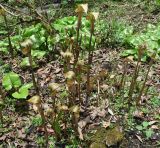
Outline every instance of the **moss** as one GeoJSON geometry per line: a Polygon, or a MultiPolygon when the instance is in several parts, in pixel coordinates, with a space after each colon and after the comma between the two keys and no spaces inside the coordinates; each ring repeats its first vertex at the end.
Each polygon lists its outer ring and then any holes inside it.
{"type": "Polygon", "coordinates": [[[120,130],[120,128],[118,125],[116,126],[115,127],[111,129],[112,128],[107,129],[103,128],[99,128],[95,134],[91,139],[92,143],[93,142],[90,146],[90,148],[97,148],[101,147],[103,148],[105,145],[110,146],[115,145],[121,141],[122,141],[124,135],[123,134],[120,130]]]}

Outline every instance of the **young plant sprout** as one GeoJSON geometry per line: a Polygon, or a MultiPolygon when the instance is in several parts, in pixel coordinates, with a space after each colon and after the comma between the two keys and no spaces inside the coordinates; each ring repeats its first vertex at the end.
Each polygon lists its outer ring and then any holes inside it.
{"type": "Polygon", "coordinates": [[[156,56],[156,53],[153,53],[151,56],[151,60],[150,60],[147,72],[145,77],[144,82],[141,89],[139,94],[136,100],[136,105],[138,106],[140,102],[142,94],[143,94],[146,84],[148,77],[151,67],[152,66],[156,56]]]}
{"type": "Polygon", "coordinates": [[[78,135],[78,121],[79,117],[80,107],[77,105],[72,106],[70,109],[69,109],[72,114],[72,124],[74,128],[74,130],[78,135]]]}
{"type": "Polygon", "coordinates": [[[121,88],[118,90],[122,90],[124,86],[125,81],[125,77],[127,69],[128,62],[125,58],[124,62],[124,66],[123,69],[122,78],[121,79],[119,88],[121,88]]]}
{"type": "Polygon", "coordinates": [[[81,105],[83,102],[83,101],[81,97],[81,88],[82,74],[84,65],[84,61],[82,60],[78,60],[76,70],[77,75],[78,89],[78,97],[81,105]]]}
{"type": "Polygon", "coordinates": [[[36,90],[36,92],[39,96],[39,90],[35,77],[33,69],[33,62],[31,52],[31,48],[33,44],[32,40],[31,39],[27,39],[27,40],[22,43],[21,42],[22,49],[22,53],[27,56],[28,56],[30,67],[31,72],[32,76],[33,85],[36,90]]]}
{"type": "Polygon", "coordinates": [[[71,67],[70,68],[71,64],[70,66],[70,61],[73,57],[73,54],[69,51],[68,50],[65,52],[61,52],[61,54],[64,58],[64,72],[65,72],[69,71],[71,67]]]}
{"type": "Polygon", "coordinates": [[[131,82],[128,95],[129,99],[128,100],[129,108],[130,108],[132,97],[136,83],[137,78],[138,76],[140,65],[141,59],[146,49],[146,46],[144,45],[142,46],[140,46],[138,50],[138,59],[135,69],[131,82]]]}
{"type": "Polygon", "coordinates": [[[5,24],[6,30],[8,31],[7,34],[8,41],[10,54],[11,54],[11,57],[13,60],[14,56],[13,47],[11,41],[10,35],[10,31],[8,30],[10,30],[8,24],[6,13],[4,9],[2,8],[0,8],[0,15],[3,16],[5,24]]]}
{"type": "Polygon", "coordinates": [[[79,52],[79,33],[81,26],[81,24],[83,13],[87,13],[88,9],[88,4],[82,4],[78,5],[78,6],[75,11],[76,12],[78,16],[77,27],[77,38],[76,42],[75,53],[74,52],[75,56],[75,60],[74,65],[76,64],[78,60],[80,50],[79,52]]]}
{"type": "Polygon", "coordinates": [[[56,96],[56,95],[61,89],[61,85],[57,83],[53,83],[49,84],[49,87],[51,94],[53,102],[53,109],[55,110],[56,96]]]}
{"type": "Polygon", "coordinates": [[[87,18],[90,22],[90,38],[89,42],[88,57],[88,63],[87,78],[87,92],[86,101],[86,105],[88,104],[90,93],[90,69],[91,69],[90,67],[92,63],[93,54],[93,50],[94,46],[92,44],[92,38],[94,33],[95,23],[95,22],[98,18],[99,13],[95,12],[91,12],[93,13],[89,13],[87,17],[87,18]]]}
{"type": "Polygon", "coordinates": [[[47,128],[46,121],[44,113],[41,102],[41,100],[40,96],[37,95],[32,97],[27,101],[30,103],[34,105],[37,109],[42,119],[42,121],[43,125],[42,125],[44,129],[45,133],[46,147],[48,147],[48,133],[47,128]]]}
{"type": "Polygon", "coordinates": [[[66,77],[66,82],[68,90],[70,93],[69,102],[69,106],[73,106],[74,104],[75,99],[75,95],[77,92],[76,88],[75,73],[72,71],[68,71],[68,72],[64,74],[65,79],[66,77]]]}

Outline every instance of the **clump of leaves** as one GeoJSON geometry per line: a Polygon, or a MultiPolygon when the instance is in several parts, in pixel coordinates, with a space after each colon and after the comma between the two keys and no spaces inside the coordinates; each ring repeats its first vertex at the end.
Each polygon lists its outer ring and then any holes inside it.
{"type": "Polygon", "coordinates": [[[126,23],[119,21],[121,20],[116,21],[118,20],[114,20],[107,22],[109,21],[100,20],[97,24],[95,30],[96,28],[96,33],[98,37],[99,41],[99,44],[97,45],[101,46],[118,47],[116,46],[121,45],[125,42],[125,38],[126,39],[132,35],[133,33],[133,27],[126,24],[126,23]]]}
{"type": "Polygon", "coordinates": [[[148,140],[154,133],[154,132],[150,127],[152,124],[152,122],[143,121],[141,125],[137,125],[136,128],[137,129],[142,132],[144,133],[148,140]]]}
{"type": "Polygon", "coordinates": [[[18,74],[14,72],[8,72],[10,73],[6,73],[3,77],[2,80],[2,84],[6,91],[10,91],[12,90],[15,92],[11,94],[13,95],[12,96],[17,99],[26,99],[29,94],[29,90],[33,85],[32,83],[24,84],[22,85],[21,79],[20,78],[18,74]]]}
{"type": "Polygon", "coordinates": [[[146,50],[141,59],[142,61],[146,61],[150,56],[150,52],[152,51],[156,51],[157,49],[157,55],[160,55],[160,41],[159,43],[160,39],[160,33],[159,35],[160,30],[160,26],[158,23],[157,26],[151,25],[153,24],[148,24],[147,29],[143,32],[139,34],[139,33],[131,35],[130,37],[126,38],[124,43],[127,44],[130,49],[126,50],[125,50],[120,54],[124,57],[132,55],[136,59],[138,59],[138,49],[140,45],[145,44],[148,50],[146,50]]]}

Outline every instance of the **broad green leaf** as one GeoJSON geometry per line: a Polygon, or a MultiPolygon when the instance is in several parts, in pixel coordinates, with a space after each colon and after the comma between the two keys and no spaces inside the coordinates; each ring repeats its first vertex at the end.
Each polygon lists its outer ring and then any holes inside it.
{"type": "Polygon", "coordinates": [[[11,90],[12,88],[16,88],[20,86],[21,86],[21,80],[18,74],[17,74],[13,72],[9,72],[11,73],[6,73],[3,78],[2,81],[2,83],[3,87],[7,90],[11,90]]]}
{"type": "Polygon", "coordinates": [[[32,50],[31,53],[33,57],[37,57],[39,59],[45,56],[46,52],[47,51],[34,50],[32,50]]]}
{"type": "Polygon", "coordinates": [[[137,53],[137,49],[130,49],[128,50],[124,50],[123,53],[122,51],[120,55],[123,57],[124,57],[136,54],[137,53]]]}
{"type": "Polygon", "coordinates": [[[24,30],[23,36],[25,37],[29,37],[33,35],[34,34],[35,34],[40,30],[41,26],[40,24],[35,25],[37,26],[32,25],[31,27],[24,29],[24,30]]]}
{"type": "Polygon", "coordinates": [[[145,128],[149,126],[149,122],[144,121],[142,124],[144,128],[145,126],[145,128]]]}
{"type": "Polygon", "coordinates": [[[152,135],[154,132],[152,129],[149,129],[145,131],[145,133],[148,140],[152,135]]]}
{"type": "Polygon", "coordinates": [[[2,52],[6,54],[8,53],[8,48],[7,47],[3,47],[1,48],[0,46],[0,52],[2,52]]]}
{"type": "MultiPolygon", "coordinates": [[[[21,63],[20,64],[21,67],[24,68],[29,67],[30,66],[29,59],[30,58],[27,57],[23,58],[21,63]]],[[[35,62],[33,60],[33,68],[35,68],[37,66],[35,62]]]]}
{"type": "Polygon", "coordinates": [[[28,89],[30,89],[33,85],[33,83],[29,83],[24,85],[19,89],[19,91],[12,94],[13,97],[19,99],[25,99],[28,95],[28,89]]]}
{"type": "Polygon", "coordinates": [[[137,125],[136,128],[137,129],[141,131],[142,129],[143,131],[143,127],[141,125],[137,125]]]}

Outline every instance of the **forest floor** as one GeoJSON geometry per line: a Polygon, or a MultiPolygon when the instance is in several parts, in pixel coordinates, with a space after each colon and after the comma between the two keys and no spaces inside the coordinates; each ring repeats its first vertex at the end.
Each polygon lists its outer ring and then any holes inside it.
{"type": "MultiPolygon", "coordinates": [[[[151,68],[147,82],[149,83],[148,88],[142,97],[140,106],[138,107],[133,105],[129,112],[126,103],[127,97],[125,93],[123,94],[119,91],[118,84],[121,78],[118,76],[123,74],[124,58],[120,57],[120,52],[127,47],[124,46],[101,45],[94,53],[91,74],[93,78],[93,83],[92,94],[90,98],[90,104],[86,109],[83,105],[81,106],[79,123],[80,123],[82,130],[79,132],[81,140],[76,139],[72,131],[72,125],[68,125],[68,135],[62,140],[56,143],[57,148],[67,147],[68,148],[74,148],[78,147],[87,148],[90,144],[94,143],[96,138],[98,144],[97,148],[103,148],[100,141],[104,140],[98,137],[104,138],[103,134],[103,130],[113,126],[119,129],[114,133],[112,130],[114,136],[120,134],[120,139],[111,139],[111,147],[134,148],[158,148],[160,145],[160,96],[160,61],[156,61],[151,68]],[[107,71],[109,79],[105,77],[96,80],[96,75],[102,71],[107,71]],[[93,135],[97,129],[102,132],[96,137],[89,138],[93,135]],[[136,126],[141,125],[142,130],[136,126]]],[[[4,123],[0,125],[0,147],[4,148],[13,147],[17,148],[21,147],[28,148],[44,147],[44,130],[41,125],[41,119],[39,115],[34,112],[32,106],[25,100],[12,100],[8,92],[5,92],[7,104],[3,112],[4,123]]],[[[142,32],[146,27],[148,23],[157,24],[160,20],[160,13],[152,11],[152,7],[146,7],[144,3],[116,2],[109,1],[101,3],[90,4],[91,10],[99,11],[101,20],[108,21],[116,20],[124,22],[134,27],[135,32],[142,32]]],[[[43,105],[44,109],[52,106],[51,105],[52,99],[49,94],[48,85],[49,83],[54,82],[60,83],[65,85],[65,80],[63,74],[63,65],[61,61],[61,57],[57,54],[54,58],[50,54],[42,59],[37,61],[38,67],[34,69],[34,72],[38,81],[40,88],[41,95],[43,99],[43,105]]],[[[30,72],[26,69],[20,68],[20,63],[22,58],[20,54],[12,60],[6,55],[0,54],[0,60],[3,61],[3,65],[9,65],[9,69],[21,75],[22,79],[24,83],[32,81],[30,72]]],[[[133,75],[136,61],[132,61],[127,66],[125,91],[130,85],[131,76],[133,75]]],[[[142,82],[144,81],[145,73],[148,71],[149,61],[142,63],[137,81],[142,82]]],[[[54,147],[55,141],[54,134],[55,136],[55,131],[48,125],[47,129],[49,134],[49,144],[51,148],[54,147]]],[[[62,9],[65,12],[61,15],[65,16],[69,14],[72,15],[72,8],[67,7],[62,9]]],[[[34,89],[31,89],[28,99],[35,94],[34,89]]],[[[105,141],[108,146],[110,142],[105,141]]],[[[138,85],[136,89],[141,89],[138,85]]],[[[85,88],[81,90],[85,93],[85,88]]],[[[66,98],[65,93],[62,97],[66,98]]]]}

